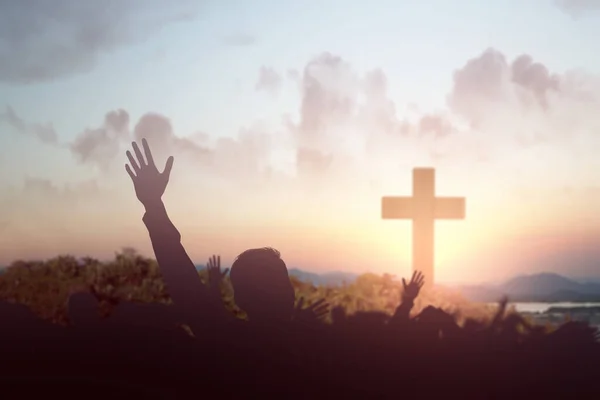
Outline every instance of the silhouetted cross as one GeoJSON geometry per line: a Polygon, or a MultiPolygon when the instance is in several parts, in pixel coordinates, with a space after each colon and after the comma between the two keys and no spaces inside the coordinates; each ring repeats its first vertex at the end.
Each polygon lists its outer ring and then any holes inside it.
{"type": "Polygon", "coordinates": [[[412,256],[413,270],[422,272],[427,286],[433,285],[434,281],[434,220],[439,219],[465,219],[465,198],[453,197],[435,197],[435,170],[431,168],[414,168],[413,173],[413,197],[382,197],[382,219],[411,219],[413,223],[413,252],[412,256]]]}

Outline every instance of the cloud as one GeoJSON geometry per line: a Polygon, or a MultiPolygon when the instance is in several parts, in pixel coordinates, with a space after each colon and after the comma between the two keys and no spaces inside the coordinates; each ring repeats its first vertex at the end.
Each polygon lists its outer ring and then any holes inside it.
{"type": "Polygon", "coordinates": [[[454,73],[454,87],[448,98],[448,103],[452,111],[465,118],[474,128],[478,128],[482,118],[500,108],[512,107],[521,110],[543,111],[547,109],[550,97],[560,92],[560,77],[555,74],[551,74],[543,64],[533,61],[530,55],[522,55],[509,63],[504,55],[495,49],[488,49],[479,56],[468,61],[465,66],[454,73]]]}
{"type": "Polygon", "coordinates": [[[573,17],[579,17],[582,15],[587,13],[600,11],[600,0],[556,0],[555,3],[559,8],[573,17]]]}
{"type": "Polygon", "coordinates": [[[195,167],[201,167],[200,173],[209,173],[218,178],[222,178],[239,183],[255,183],[269,175],[268,161],[272,147],[270,135],[260,126],[255,126],[240,129],[237,136],[233,138],[220,138],[213,144],[208,143],[208,138],[203,134],[193,135],[189,138],[175,135],[170,120],[165,116],[155,113],[150,113],[143,116],[136,125],[134,131],[134,139],[139,142],[144,138],[148,140],[158,167],[170,155],[174,155],[178,163],[195,167]]]}
{"type": "Polygon", "coordinates": [[[45,144],[58,145],[58,137],[55,130],[51,124],[41,125],[43,124],[28,124],[19,116],[15,112],[10,106],[7,106],[4,112],[0,112],[0,122],[4,122],[13,128],[17,132],[24,135],[29,135],[35,137],[45,144]]]}
{"type": "Polygon", "coordinates": [[[198,10],[200,2],[195,0],[179,0],[168,4],[158,0],[108,0],[100,2],[93,0],[82,0],[75,2],[68,0],[56,0],[49,2],[42,0],[0,1],[0,81],[22,84],[52,80],[79,73],[88,72],[94,67],[101,55],[111,52],[122,46],[138,42],[154,34],[166,25],[187,20],[193,17],[198,10]]]}
{"type": "Polygon", "coordinates": [[[294,69],[288,69],[286,73],[288,79],[289,79],[296,82],[300,80],[300,73],[298,70],[294,69]]]}
{"type": "Polygon", "coordinates": [[[530,137],[537,134],[543,136],[551,132],[555,135],[561,129],[572,134],[580,127],[589,128],[590,118],[600,102],[599,78],[577,71],[570,71],[560,74],[550,72],[546,66],[533,60],[530,55],[522,55],[509,62],[503,54],[494,49],[488,49],[480,55],[470,60],[454,73],[454,85],[448,97],[448,104],[450,111],[464,119],[474,129],[491,132],[496,132],[495,126],[506,128],[506,122],[529,131],[530,137]]]}
{"type": "MultiPolygon", "coordinates": [[[[287,125],[293,136],[298,149],[296,158],[298,170],[310,174],[321,174],[331,170],[341,171],[354,168],[351,164],[364,162],[365,153],[369,155],[369,165],[374,166],[379,160],[390,157],[398,158],[405,147],[418,138],[425,138],[431,142],[456,132],[452,122],[442,113],[424,114],[415,121],[410,121],[398,113],[396,105],[388,93],[388,78],[382,69],[375,69],[363,74],[356,72],[349,63],[340,57],[329,53],[322,53],[308,62],[298,78],[301,100],[298,121],[287,120],[287,125]]],[[[423,158],[431,159],[428,149],[422,149],[423,158]]],[[[295,79],[297,74],[288,72],[295,79]]]]}
{"type": "Polygon", "coordinates": [[[600,77],[577,70],[572,70],[559,73],[551,71],[542,63],[534,60],[530,55],[522,55],[510,60],[497,49],[489,49],[469,60],[454,73],[453,87],[447,98],[450,114],[467,125],[471,137],[480,136],[485,156],[495,160],[494,164],[506,173],[512,170],[518,178],[529,182],[543,179],[542,172],[551,167],[555,172],[553,179],[568,179],[576,173],[588,174],[589,170],[600,166],[592,149],[600,148],[600,121],[597,117],[597,111],[600,106],[600,77]]]}
{"type": "Polygon", "coordinates": [[[244,33],[234,33],[221,38],[222,42],[226,45],[236,47],[244,47],[251,46],[257,43],[257,38],[252,35],[244,33]]]}
{"type": "MultiPolygon", "coordinates": [[[[474,164],[493,162],[505,172],[511,170],[524,181],[547,169],[547,159],[564,168],[564,180],[576,168],[570,160],[575,157],[589,170],[596,165],[590,149],[600,147],[600,137],[593,133],[600,130],[600,121],[595,117],[600,101],[600,79],[580,71],[554,72],[527,54],[510,60],[498,50],[489,49],[469,60],[455,71],[446,109],[424,112],[413,106],[402,115],[388,91],[388,78],[383,70],[376,68],[360,74],[344,58],[325,52],[308,61],[297,77],[299,104],[295,117],[284,116],[282,128],[274,129],[256,124],[240,128],[236,137],[215,139],[206,133],[176,132],[169,117],[154,112],[143,115],[129,134],[130,116],[123,110],[109,112],[100,128],[84,130],[69,147],[79,161],[108,170],[111,165],[120,168],[127,161],[123,154],[133,140],[149,139],[159,169],[169,155],[175,155],[177,165],[183,163],[215,178],[250,184],[268,181],[284,170],[289,179],[296,174],[317,181],[350,179],[372,181],[394,169],[417,165],[462,165],[470,171],[474,164]]],[[[261,74],[268,76],[270,70],[264,66],[261,74]]]]}
{"type": "MultiPolygon", "coordinates": [[[[96,202],[102,194],[102,190],[96,180],[90,180],[65,184],[60,184],[49,179],[26,176],[22,182],[21,187],[3,191],[1,198],[3,202],[2,207],[10,217],[7,222],[11,224],[21,225],[25,223],[34,226],[39,223],[48,222],[59,223],[60,218],[64,217],[64,211],[75,213],[78,206],[96,202]]],[[[60,228],[59,224],[54,228],[60,228]]]]}
{"type": "Polygon", "coordinates": [[[22,192],[26,197],[41,198],[48,201],[76,201],[85,197],[95,197],[99,192],[99,187],[96,180],[89,180],[74,184],[67,184],[60,186],[47,179],[30,177],[26,177],[23,183],[22,192]]]}
{"type": "Polygon", "coordinates": [[[139,143],[145,138],[149,143],[153,150],[153,154],[157,163],[161,160],[166,160],[171,155],[181,155],[192,159],[193,161],[206,164],[210,162],[212,158],[212,151],[206,147],[200,145],[188,138],[182,138],[175,135],[170,120],[166,117],[157,113],[149,113],[142,116],[134,128],[133,139],[139,143]]]}
{"type": "Polygon", "coordinates": [[[448,119],[443,116],[439,115],[434,115],[430,114],[422,117],[419,121],[418,125],[418,129],[421,134],[432,134],[436,137],[442,137],[446,136],[450,134],[455,130],[454,126],[450,123],[448,119]]]}
{"type": "Polygon", "coordinates": [[[94,164],[105,170],[108,168],[110,163],[120,154],[121,145],[129,141],[129,114],[124,110],[120,109],[106,114],[103,125],[101,127],[93,129],[87,129],[80,133],[70,145],[70,149],[72,153],[80,162],[85,163],[94,164]]]}
{"type": "Polygon", "coordinates": [[[257,82],[255,86],[255,90],[260,91],[265,91],[275,96],[279,91],[281,87],[282,82],[282,78],[280,74],[272,68],[268,67],[262,66],[259,71],[259,76],[257,82]]]}

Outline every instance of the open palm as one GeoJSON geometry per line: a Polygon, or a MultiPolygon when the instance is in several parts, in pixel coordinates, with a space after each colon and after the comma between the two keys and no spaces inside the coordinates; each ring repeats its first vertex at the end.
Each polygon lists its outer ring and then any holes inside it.
{"type": "Polygon", "coordinates": [[[411,280],[407,285],[405,278],[402,279],[403,285],[403,297],[410,300],[414,300],[418,295],[421,289],[424,284],[424,277],[420,271],[414,271],[411,280]]]}
{"type": "Polygon", "coordinates": [[[301,322],[316,322],[324,318],[329,312],[329,304],[325,302],[325,299],[321,299],[309,306],[304,309],[304,298],[300,298],[296,306],[294,316],[294,320],[301,322]]]}
{"type": "Polygon", "coordinates": [[[221,268],[220,256],[213,255],[209,260],[206,266],[208,277],[209,282],[209,286],[214,288],[218,288],[220,284],[223,279],[229,271],[229,267],[222,271],[221,268]]]}
{"type": "Polygon", "coordinates": [[[174,159],[172,156],[168,158],[163,172],[159,172],[155,164],[149,147],[146,139],[142,139],[142,143],[145,155],[145,159],[136,142],[131,143],[137,159],[135,159],[130,151],[125,152],[131,164],[126,165],[126,170],[133,182],[137,198],[145,206],[159,202],[167,186],[174,159]]]}

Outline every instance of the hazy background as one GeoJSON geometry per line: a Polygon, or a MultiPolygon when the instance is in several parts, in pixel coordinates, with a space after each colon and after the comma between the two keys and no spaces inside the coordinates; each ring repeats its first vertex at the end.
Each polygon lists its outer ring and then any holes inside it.
{"type": "Polygon", "coordinates": [[[574,277],[600,277],[600,1],[526,1],[307,1],[79,0],[22,0],[0,3],[0,266],[18,258],[37,259],[64,253],[109,258],[122,246],[132,246],[151,256],[150,242],[141,218],[143,214],[125,170],[125,152],[132,139],[147,137],[161,167],[170,153],[176,158],[165,202],[191,257],[199,264],[216,252],[226,265],[245,248],[269,245],[280,250],[288,265],[310,271],[389,272],[402,276],[410,270],[411,230],[409,221],[381,221],[380,196],[411,194],[412,167],[428,165],[437,169],[437,195],[467,197],[467,219],[436,222],[436,279],[443,282],[499,280],[520,273],[551,271],[574,277]]]}

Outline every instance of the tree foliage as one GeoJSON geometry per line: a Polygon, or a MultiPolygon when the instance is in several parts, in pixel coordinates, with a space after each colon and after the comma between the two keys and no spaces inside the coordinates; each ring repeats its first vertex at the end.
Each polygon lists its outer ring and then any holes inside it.
{"type": "MultiPolygon", "coordinates": [[[[122,301],[171,304],[171,300],[164,283],[156,261],[139,255],[134,249],[126,248],[116,254],[113,260],[106,262],[87,257],[80,259],[67,255],[60,256],[44,261],[14,261],[0,277],[0,299],[23,304],[31,308],[34,313],[45,319],[61,324],[68,324],[67,303],[70,294],[77,291],[89,291],[95,294],[100,301],[100,306],[104,315],[109,315],[113,308],[122,301]]],[[[305,306],[324,298],[332,307],[340,306],[349,314],[365,311],[380,311],[391,315],[400,302],[402,293],[402,283],[389,273],[381,276],[369,273],[360,276],[352,283],[336,286],[316,286],[292,276],[291,280],[298,299],[303,297],[305,306]]],[[[488,321],[496,310],[492,307],[468,302],[457,293],[444,289],[434,289],[422,293],[417,299],[413,312],[418,313],[428,304],[450,311],[461,319],[469,318],[488,321]]],[[[228,277],[223,280],[222,295],[227,308],[241,318],[245,317],[243,311],[236,307],[233,298],[233,289],[228,277]]],[[[205,271],[201,270],[199,274],[202,281],[206,283],[207,277],[205,271]]]]}

